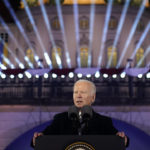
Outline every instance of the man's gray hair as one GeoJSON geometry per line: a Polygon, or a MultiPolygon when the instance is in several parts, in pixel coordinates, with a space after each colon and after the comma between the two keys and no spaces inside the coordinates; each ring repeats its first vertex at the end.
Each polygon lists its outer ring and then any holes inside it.
{"type": "Polygon", "coordinates": [[[79,79],[81,80],[76,81],[73,88],[74,90],[75,85],[80,82],[85,82],[90,84],[92,88],[91,94],[94,95],[92,94],[96,94],[96,87],[94,83],[88,80],[83,79],[79,79]]]}

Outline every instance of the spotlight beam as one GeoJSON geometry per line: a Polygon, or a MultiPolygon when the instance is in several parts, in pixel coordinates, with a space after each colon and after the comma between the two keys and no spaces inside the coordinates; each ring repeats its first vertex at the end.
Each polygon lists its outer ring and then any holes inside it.
{"type": "Polygon", "coordinates": [[[78,8],[77,0],[74,0],[73,8],[74,14],[75,29],[75,31],[76,37],[75,35],[76,40],[76,44],[77,50],[76,48],[77,52],[77,64],[79,69],[81,67],[81,63],[80,60],[81,62],[80,57],[80,49],[79,44],[80,40],[79,33],[79,23],[78,18],[79,20],[79,16],[78,13],[79,15],[78,8]]]}
{"type": "Polygon", "coordinates": [[[7,31],[9,35],[12,40],[13,42],[14,40],[15,45],[16,45],[23,56],[25,61],[26,61],[31,68],[33,68],[33,65],[27,57],[26,57],[22,48],[17,41],[15,37],[7,25],[4,21],[0,15],[0,21],[5,30],[7,31]]]}
{"type": "Polygon", "coordinates": [[[95,11],[95,3],[94,5],[95,0],[92,0],[91,8],[90,17],[90,25],[89,34],[90,32],[89,39],[89,45],[88,60],[88,67],[91,67],[92,57],[91,58],[92,53],[91,55],[92,51],[92,49],[93,35],[94,25],[95,11]]]}
{"type": "MultiPolygon", "coordinates": [[[[30,47],[32,51],[34,55],[35,56],[37,56],[37,55],[34,50],[31,43],[30,42],[24,30],[24,29],[21,24],[15,13],[10,4],[8,1],[9,0],[3,0],[3,2],[4,2],[6,7],[7,7],[11,14],[11,15],[13,18],[17,26],[25,40],[28,45],[29,49],[30,47]]],[[[34,58],[38,65],[38,60],[35,58],[37,57],[35,57],[34,58]]],[[[40,67],[43,67],[42,63],[40,67]]]]}
{"type": "MultiPolygon", "coordinates": [[[[18,65],[19,66],[20,66],[20,68],[24,69],[24,65],[23,64],[17,57],[9,47],[7,44],[7,48],[8,52],[12,55],[12,59],[13,57],[18,65]],[[22,65],[20,65],[20,64],[21,64],[22,65]]],[[[3,45],[5,44],[4,40],[0,37],[0,41],[4,44],[3,45]]]]}
{"type": "MultiPolygon", "coordinates": [[[[133,59],[135,56],[137,52],[144,40],[150,29],[150,20],[146,27],[139,41],[136,46],[136,47],[133,52],[130,58],[131,59],[133,59]]],[[[126,68],[128,68],[130,64],[128,63],[127,62],[126,68]]],[[[141,58],[143,59],[147,56],[144,56],[144,58],[141,58]]],[[[144,55],[145,55],[145,54],[144,53],[144,55]]],[[[142,60],[142,61],[143,61],[144,60],[142,60]]]]}
{"type": "Polygon", "coordinates": [[[44,20],[45,24],[47,28],[49,37],[52,43],[52,45],[55,51],[56,55],[56,61],[60,69],[62,69],[62,63],[59,55],[58,54],[56,45],[54,39],[52,32],[51,26],[49,22],[50,22],[48,18],[47,13],[45,7],[43,3],[43,0],[40,0],[40,6],[44,20]]]}
{"type": "Polygon", "coordinates": [[[0,62],[0,69],[5,70],[8,68],[0,62]]]}
{"type": "Polygon", "coordinates": [[[105,19],[104,28],[102,37],[103,37],[101,42],[100,51],[99,57],[98,60],[98,67],[102,66],[101,65],[103,56],[104,50],[106,39],[108,28],[110,18],[112,7],[113,0],[109,0],[107,7],[107,9],[105,19]]]}
{"type": "Polygon", "coordinates": [[[31,24],[32,24],[32,26],[37,38],[42,50],[43,50],[44,56],[46,61],[50,68],[52,68],[52,63],[46,50],[44,46],[41,38],[37,28],[33,17],[31,13],[27,3],[26,0],[21,0],[23,1],[26,13],[29,19],[31,24]]]}
{"type": "Polygon", "coordinates": [[[143,0],[143,1],[141,5],[140,10],[139,10],[133,25],[129,33],[130,33],[124,47],[122,51],[122,53],[117,65],[116,68],[119,68],[122,62],[128,47],[132,38],[134,34],[139,21],[141,17],[143,12],[144,12],[146,0],[143,0]]]}
{"type": "Polygon", "coordinates": [[[126,0],[126,2],[123,9],[122,14],[121,14],[119,23],[116,34],[115,39],[113,43],[112,52],[109,60],[107,64],[107,67],[105,68],[109,68],[111,64],[113,56],[114,51],[116,46],[117,46],[117,43],[119,39],[122,28],[124,23],[127,11],[128,7],[130,3],[130,0],[126,0]]]}
{"type": "Polygon", "coordinates": [[[61,7],[60,4],[60,0],[56,0],[56,6],[59,19],[62,33],[64,41],[64,45],[65,49],[64,48],[65,52],[66,60],[68,67],[69,68],[71,68],[71,61],[69,53],[68,48],[66,37],[65,31],[63,18],[62,13],[61,7]]]}
{"type": "Polygon", "coordinates": [[[14,69],[15,68],[13,63],[6,57],[2,54],[1,56],[7,64],[8,65],[9,65],[11,69],[14,69]]]}
{"type": "Polygon", "coordinates": [[[146,66],[146,67],[150,67],[150,60],[147,65],[146,66]]]}

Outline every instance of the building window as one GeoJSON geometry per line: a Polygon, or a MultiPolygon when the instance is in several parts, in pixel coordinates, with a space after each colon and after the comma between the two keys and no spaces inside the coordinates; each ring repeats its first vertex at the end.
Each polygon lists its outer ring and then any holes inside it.
{"type": "Polygon", "coordinates": [[[52,58],[52,62],[53,68],[59,68],[58,64],[57,63],[56,58],[57,54],[56,56],[57,53],[62,63],[62,51],[61,47],[57,46],[54,48],[52,48],[52,56],[51,54],[52,58]]]}
{"type": "Polygon", "coordinates": [[[144,29],[144,24],[142,20],[140,20],[137,26],[137,30],[138,32],[142,32],[144,29]]]}
{"type": "Polygon", "coordinates": [[[58,17],[54,17],[51,21],[51,25],[53,30],[60,30],[60,23],[58,17]]]}
{"type": "Polygon", "coordinates": [[[109,46],[107,49],[107,60],[109,61],[111,58],[112,56],[112,62],[111,60],[110,66],[111,68],[116,67],[117,63],[117,50],[115,47],[113,50],[113,46],[109,46]]]}
{"type": "Polygon", "coordinates": [[[117,24],[118,24],[117,18],[113,17],[111,17],[109,23],[109,29],[111,29],[112,30],[117,28],[117,24]]]}
{"type": "MultiPolygon", "coordinates": [[[[144,49],[143,48],[139,48],[136,54],[136,63],[137,65],[140,60],[144,55],[144,49]]],[[[139,68],[140,67],[144,67],[145,66],[144,61],[140,64],[139,68]]]]}
{"type": "Polygon", "coordinates": [[[80,17],[79,21],[79,25],[80,29],[85,30],[85,29],[89,29],[89,21],[88,17],[84,16],[82,17],[80,17]]]}
{"type": "Polygon", "coordinates": [[[80,50],[80,59],[81,67],[88,67],[88,47],[81,47],[80,50]]]}
{"type": "Polygon", "coordinates": [[[0,33],[0,63],[1,63],[6,66],[7,66],[7,64],[3,58],[3,57],[8,58],[9,57],[8,48],[8,33],[0,33]]]}
{"type": "MultiPolygon", "coordinates": [[[[28,48],[26,51],[26,55],[31,63],[34,64],[35,63],[34,60],[34,54],[32,50],[33,49],[28,48]]],[[[26,63],[27,67],[29,67],[28,64],[27,65],[26,63]]]]}

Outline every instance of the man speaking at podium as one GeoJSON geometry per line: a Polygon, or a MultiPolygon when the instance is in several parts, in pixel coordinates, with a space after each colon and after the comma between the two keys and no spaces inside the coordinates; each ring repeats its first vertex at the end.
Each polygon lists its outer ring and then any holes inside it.
{"type": "Polygon", "coordinates": [[[35,145],[35,140],[38,136],[47,135],[117,135],[123,138],[124,138],[125,146],[128,146],[128,139],[124,132],[120,132],[113,126],[111,118],[101,115],[95,112],[91,107],[95,100],[96,94],[96,88],[93,82],[86,80],[81,79],[83,80],[78,80],[74,85],[73,92],[73,96],[74,106],[70,107],[68,111],[69,112],[58,113],[60,114],[55,115],[53,121],[43,132],[39,133],[35,132],[33,137],[32,144],[33,148],[35,145]]]}

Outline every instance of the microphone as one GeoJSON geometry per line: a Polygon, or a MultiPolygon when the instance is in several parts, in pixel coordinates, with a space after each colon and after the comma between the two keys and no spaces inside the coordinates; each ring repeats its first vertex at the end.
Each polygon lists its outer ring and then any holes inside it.
{"type": "Polygon", "coordinates": [[[81,135],[83,134],[84,130],[88,130],[88,121],[92,118],[93,114],[91,106],[85,105],[87,106],[83,106],[80,111],[81,114],[79,116],[81,115],[81,117],[79,117],[80,125],[78,129],[78,135],[82,136],[81,135]]]}
{"type": "Polygon", "coordinates": [[[92,107],[87,105],[85,107],[84,105],[81,109],[82,120],[87,122],[88,121],[92,118],[93,114],[92,107]]]}
{"type": "Polygon", "coordinates": [[[77,121],[78,119],[78,112],[79,112],[77,107],[75,106],[71,106],[68,110],[68,115],[69,119],[71,119],[73,121],[77,121]]]}

